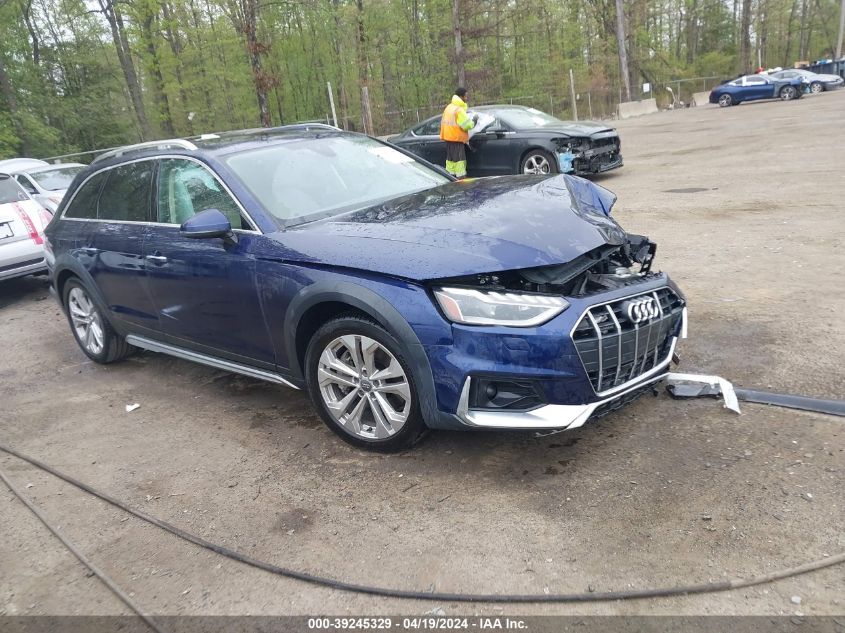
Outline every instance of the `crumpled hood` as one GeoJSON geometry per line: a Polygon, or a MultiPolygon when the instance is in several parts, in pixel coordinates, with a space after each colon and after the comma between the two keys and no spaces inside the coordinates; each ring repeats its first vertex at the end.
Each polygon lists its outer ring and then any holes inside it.
{"type": "Polygon", "coordinates": [[[604,136],[615,136],[619,134],[613,129],[601,123],[589,121],[581,122],[565,122],[565,125],[558,125],[543,127],[542,129],[549,131],[556,131],[571,136],[591,136],[600,133],[604,136]]]}
{"type": "Polygon", "coordinates": [[[603,245],[624,243],[625,233],[608,214],[616,196],[584,179],[571,176],[511,176],[454,182],[331,219],[307,224],[268,236],[283,245],[284,260],[357,269],[415,280],[424,280],[566,263],[586,252],[603,245]]]}

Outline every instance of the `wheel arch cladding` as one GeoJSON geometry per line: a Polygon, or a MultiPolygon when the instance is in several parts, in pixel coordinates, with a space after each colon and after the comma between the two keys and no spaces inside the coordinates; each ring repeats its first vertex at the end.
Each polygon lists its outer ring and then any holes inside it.
{"type": "Polygon", "coordinates": [[[316,283],[304,289],[292,300],[286,312],[284,333],[285,347],[288,352],[288,367],[294,377],[304,382],[304,360],[308,342],[321,325],[344,312],[354,312],[373,320],[400,342],[402,353],[411,367],[424,419],[432,426],[440,426],[435,422],[444,415],[438,410],[433,377],[429,360],[418,337],[407,321],[395,307],[383,297],[365,286],[349,282],[333,282],[324,284],[316,283]]]}

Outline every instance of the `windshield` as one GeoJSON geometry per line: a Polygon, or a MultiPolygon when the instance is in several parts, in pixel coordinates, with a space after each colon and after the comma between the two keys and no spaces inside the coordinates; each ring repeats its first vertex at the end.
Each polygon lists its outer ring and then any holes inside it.
{"type": "Polygon", "coordinates": [[[449,182],[448,178],[399,151],[365,136],[345,136],[333,134],[288,141],[264,148],[247,150],[233,155],[225,160],[228,165],[264,207],[286,227],[373,205],[381,201],[431,188],[449,182]]]}
{"type": "Polygon", "coordinates": [[[519,129],[566,125],[566,123],[555,117],[541,111],[532,108],[522,109],[515,109],[504,109],[496,112],[497,117],[512,127],[519,129]]]}
{"type": "Polygon", "coordinates": [[[36,181],[41,188],[49,191],[66,190],[69,186],[76,175],[85,168],[83,166],[68,166],[27,174],[36,181]]]}
{"type": "Polygon", "coordinates": [[[6,175],[0,175],[0,204],[4,204],[24,201],[29,199],[27,195],[13,179],[6,175]]]}

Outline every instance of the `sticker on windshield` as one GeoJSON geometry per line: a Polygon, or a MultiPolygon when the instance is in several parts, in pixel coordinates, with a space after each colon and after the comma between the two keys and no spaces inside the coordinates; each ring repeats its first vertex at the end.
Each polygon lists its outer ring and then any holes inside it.
{"type": "Polygon", "coordinates": [[[385,147],[375,147],[368,150],[371,153],[393,164],[400,164],[413,162],[413,158],[398,151],[390,147],[383,146],[385,147]]]}

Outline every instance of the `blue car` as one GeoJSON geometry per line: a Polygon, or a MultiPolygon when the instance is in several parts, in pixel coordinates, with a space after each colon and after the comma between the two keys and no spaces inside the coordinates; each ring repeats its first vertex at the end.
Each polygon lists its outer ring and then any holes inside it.
{"type": "Polygon", "coordinates": [[[114,363],[139,347],[308,391],[319,414],[331,430],[351,444],[383,452],[414,444],[429,429],[567,429],[617,408],[653,387],[665,375],[686,324],[685,298],[667,275],[652,268],[656,246],[644,236],[628,234],[610,217],[614,194],[581,178],[558,175],[505,177],[456,181],[439,168],[383,141],[313,124],[168,141],[119,149],[101,157],[77,176],[45,234],[52,285],[82,352],[98,363],[114,363]]]}
{"type": "Polygon", "coordinates": [[[709,98],[710,103],[718,103],[720,107],[727,107],[749,101],[768,99],[780,99],[786,101],[800,98],[808,88],[801,77],[779,78],[762,74],[743,76],[715,87],[711,92],[709,98]]]}

